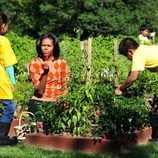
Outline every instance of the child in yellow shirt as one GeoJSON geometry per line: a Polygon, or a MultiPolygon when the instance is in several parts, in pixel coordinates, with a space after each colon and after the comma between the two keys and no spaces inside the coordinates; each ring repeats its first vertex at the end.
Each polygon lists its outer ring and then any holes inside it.
{"type": "Polygon", "coordinates": [[[144,70],[146,68],[150,70],[151,71],[157,71],[158,65],[158,45],[139,45],[134,39],[130,38],[125,38],[120,42],[119,49],[120,54],[125,55],[128,59],[132,61],[132,66],[131,71],[129,75],[123,84],[116,89],[115,92],[116,95],[121,95],[123,91],[127,89],[129,87],[137,80],[139,76],[139,72],[144,70]]]}
{"type": "Polygon", "coordinates": [[[15,82],[14,74],[14,70],[13,65],[17,63],[17,60],[15,55],[11,47],[11,45],[8,39],[4,36],[7,32],[8,28],[8,22],[9,20],[6,14],[4,13],[0,13],[0,75],[0,100],[2,103],[4,107],[4,108],[0,122],[0,145],[9,145],[16,144],[17,142],[17,140],[8,137],[8,135],[11,123],[13,119],[13,114],[15,110],[15,105],[13,99],[13,93],[15,82]]]}
{"type": "MultiPolygon", "coordinates": [[[[134,39],[130,38],[125,38],[120,42],[119,49],[120,54],[125,55],[128,59],[132,61],[132,67],[129,75],[125,81],[117,88],[116,87],[115,93],[116,95],[120,95],[138,79],[140,71],[142,71],[146,68],[153,72],[158,71],[158,45],[139,45],[134,39]]],[[[151,122],[152,128],[152,139],[149,140],[154,142],[154,141],[158,142],[158,124],[154,125],[156,124],[152,121],[151,122]]],[[[152,119],[152,117],[151,115],[151,121],[152,119]]],[[[158,123],[158,118],[157,121],[158,123]]]]}

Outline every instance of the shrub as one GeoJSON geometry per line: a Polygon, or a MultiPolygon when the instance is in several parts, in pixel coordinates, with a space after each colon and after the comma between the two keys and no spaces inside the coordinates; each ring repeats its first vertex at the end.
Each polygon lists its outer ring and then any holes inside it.
{"type": "Polygon", "coordinates": [[[12,47],[16,55],[18,62],[19,63],[14,66],[15,70],[15,72],[16,84],[14,94],[14,99],[16,106],[23,105],[23,104],[26,105],[28,101],[31,97],[33,89],[32,82],[31,84],[30,79],[28,75],[27,64],[36,56],[35,45],[35,40],[30,37],[27,36],[21,37],[14,33],[15,32],[11,32],[6,36],[10,39],[12,47]]]}
{"type": "Polygon", "coordinates": [[[37,120],[42,122],[46,121],[51,122],[52,125],[50,133],[57,134],[63,134],[65,133],[75,135],[80,135],[84,136],[87,135],[91,135],[91,125],[94,121],[95,120],[94,113],[93,99],[90,93],[92,90],[88,85],[84,86],[85,85],[80,85],[72,84],[71,87],[70,93],[64,97],[59,99],[57,102],[49,103],[41,103],[39,112],[36,113],[37,120]]]}

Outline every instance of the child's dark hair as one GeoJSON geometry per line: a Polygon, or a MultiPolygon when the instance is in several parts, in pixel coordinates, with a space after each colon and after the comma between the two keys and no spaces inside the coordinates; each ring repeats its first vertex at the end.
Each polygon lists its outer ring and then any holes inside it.
{"type": "Polygon", "coordinates": [[[139,29],[140,32],[145,30],[149,30],[149,27],[145,24],[141,25],[141,27],[139,29]]]}
{"type": "Polygon", "coordinates": [[[119,50],[120,54],[122,54],[126,56],[127,56],[128,52],[128,49],[136,49],[140,46],[139,45],[134,39],[130,38],[125,38],[120,42],[119,46],[119,50]]]}
{"type": "Polygon", "coordinates": [[[7,24],[9,20],[8,16],[4,13],[2,12],[0,12],[0,26],[3,24],[7,24]]]}
{"type": "Polygon", "coordinates": [[[38,40],[36,42],[36,49],[38,54],[38,58],[39,57],[43,59],[44,56],[43,55],[41,49],[42,40],[48,38],[49,38],[53,40],[54,47],[53,54],[54,59],[58,59],[60,55],[60,50],[58,40],[56,36],[52,33],[47,33],[49,34],[44,34],[40,36],[38,40]]]}

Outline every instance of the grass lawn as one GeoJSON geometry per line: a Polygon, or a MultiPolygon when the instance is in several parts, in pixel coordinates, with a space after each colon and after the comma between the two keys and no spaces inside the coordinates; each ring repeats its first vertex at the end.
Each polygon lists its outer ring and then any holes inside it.
{"type": "Polygon", "coordinates": [[[49,150],[36,148],[34,147],[22,144],[21,145],[4,147],[0,147],[0,158],[157,158],[158,156],[158,143],[149,143],[145,145],[140,145],[133,149],[127,152],[118,153],[112,154],[98,154],[94,153],[92,154],[88,154],[76,152],[66,152],[49,150]]]}

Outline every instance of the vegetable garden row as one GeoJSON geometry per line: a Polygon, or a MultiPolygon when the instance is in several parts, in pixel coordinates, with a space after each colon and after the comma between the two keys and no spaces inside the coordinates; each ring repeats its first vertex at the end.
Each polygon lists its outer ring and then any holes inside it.
{"type": "MultiPolygon", "coordinates": [[[[68,82],[69,94],[53,103],[43,103],[41,109],[37,114],[38,121],[49,121],[51,124],[50,134],[68,134],[80,136],[86,136],[99,137],[106,136],[106,138],[115,140],[121,139],[125,136],[133,137],[135,131],[149,126],[149,107],[146,99],[147,95],[151,97],[157,93],[158,87],[157,77],[156,73],[151,73],[147,71],[142,72],[138,81],[122,96],[115,96],[114,91],[116,85],[114,83],[114,73],[117,67],[118,75],[118,80],[120,84],[128,74],[131,63],[125,58],[118,54],[117,65],[114,65],[114,42],[117,38],[118,44],[122,37],[122,36],[115,37],[111,36],[105,37],[100,36],[92,39],[91,78],[91,82],[87,82],[87,73],[89,66],[87,63],[87,56],[86,51],[80,49],[80,41],[76,38],[64,37],[64,47],[61,41],[60,43],[61,53],[61,57],[67,60],[69,68],[69,78],[68,82]]],[[[30,98],[33,92],[33,87],[27,71],[27,65],[36,55],[35,44],[35,40],[29,37],[20,37],[13,33],[9,33],[8,35],[18,60],[18,63],[15,67],[16,79],[16,83],[14,95],[14,99],[17,106],[23,105],[27,105],[30,98]]]]}

